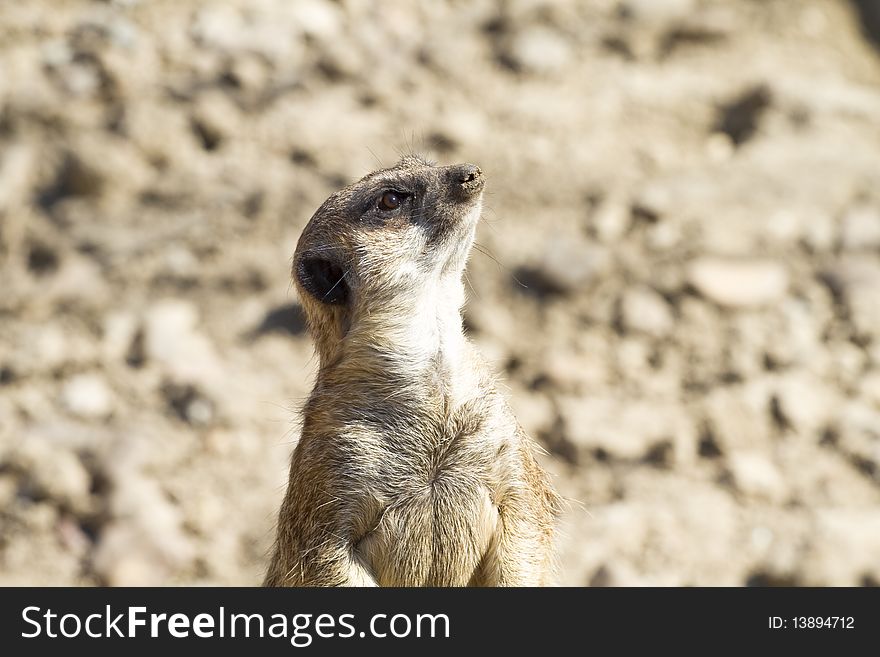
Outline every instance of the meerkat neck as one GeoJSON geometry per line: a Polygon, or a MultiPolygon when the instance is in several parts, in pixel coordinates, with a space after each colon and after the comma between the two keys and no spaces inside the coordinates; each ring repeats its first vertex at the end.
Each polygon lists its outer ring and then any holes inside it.
{"type": "Polygon", "coordinates": [[[465,401],[472,393],[474,386],[473,369],[466,366],[470,359],[464,357],[470,347],[463,331],[461,311],[464,301],[464,290],[460,280],[448,276],[433,282],[429,282],[407,295],[396,295],[398,299],[405,298],[405,302],[363,308],[353,317],[350,329],[343,340],[343,355],[336,367],[371,373],[375,385],[385,381],[390,385],[415,383],[424,384],[439,390],[457,406],[456,400],[465,401]]]}

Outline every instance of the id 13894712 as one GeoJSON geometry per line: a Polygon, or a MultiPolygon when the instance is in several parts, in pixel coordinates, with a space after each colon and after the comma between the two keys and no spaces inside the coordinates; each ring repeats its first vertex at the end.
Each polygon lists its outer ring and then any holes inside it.
{"type": "Polygon", "coordinates": [[[768,628],[774,629],[855,629],[855,624],[854,617],[850,616],[794,616],[789,618],[785,618],[777,616],[770,616],[768,619],[768,628]]]}

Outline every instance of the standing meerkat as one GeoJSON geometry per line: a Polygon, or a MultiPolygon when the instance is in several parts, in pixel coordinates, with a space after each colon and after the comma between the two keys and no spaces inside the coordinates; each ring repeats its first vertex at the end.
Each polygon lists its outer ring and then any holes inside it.
{"type": "Polygon", "coordinates": [[[293,257],[293,275],[320,361],[314,389],[304,407],[302,434],[292,456],[288,486],[278,517],[277,536],[265,586],[535,586],[554,583],[553,529],[561,502],[534,457],[536,446],[521,429],[481,358],[463,334],[461,313],[464,297],[462,277],[480,215],[484,177],[475,164],[436,167],[413,155],[391,168],[377,171],[328,197],[305,227],[293,257]]]}

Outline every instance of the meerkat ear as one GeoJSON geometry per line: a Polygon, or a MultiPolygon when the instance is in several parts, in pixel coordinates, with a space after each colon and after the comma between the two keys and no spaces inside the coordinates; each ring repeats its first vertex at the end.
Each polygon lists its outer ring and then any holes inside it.
{"type": "Polygon", "coordinates": [[[349,294],[349,288],[345,280],[345,273],[339,265],[332,261],[321,257],[306,255],[300,261],[297,271],[297,276],[300,283],[307,291],[319,301],[330,304],[343,304],[347,302],[349,294]]]}

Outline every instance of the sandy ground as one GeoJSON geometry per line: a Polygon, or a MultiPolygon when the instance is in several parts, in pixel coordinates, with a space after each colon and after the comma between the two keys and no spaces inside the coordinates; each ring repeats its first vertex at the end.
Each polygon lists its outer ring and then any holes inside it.
{"type": "Polygon", "coordinates": [[[521,424],[549,450],[544,462],[571,505],[560,526],[561,582],[571,585],[878,584],[880,578],[880,13],[871,2],[803,0],[667,0],[372,2],[367,0],[91,1],[0,3],[0,584],[257,584],[261,579],[296,431],[297,408],[309,390],[316,363],[287,271],[298,234],[318,204],[337,187],[414,149],[445,163],[476,161],[488,176],[486,210],[467,276],[471,294],[465,317],[469,332],[501,374],[521,424]]]}

